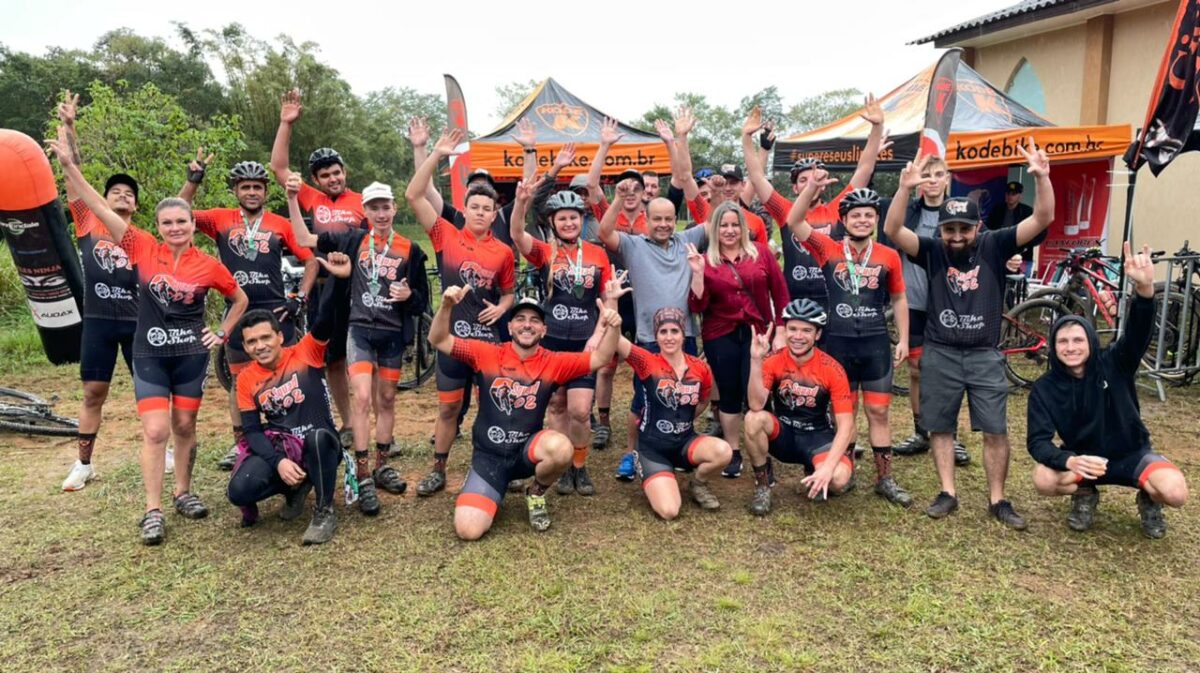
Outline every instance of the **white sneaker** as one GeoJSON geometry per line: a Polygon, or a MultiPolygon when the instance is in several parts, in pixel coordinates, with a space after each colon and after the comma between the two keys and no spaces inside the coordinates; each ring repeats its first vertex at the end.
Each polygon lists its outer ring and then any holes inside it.
{"type": "Polygon", "coordinates": [[[165,455],[165,465],[164,474],[170,475],[174,473],[175,469],[174,451],[172,447],[167,447],[165,455]]]}
{"type": "Polygon", "coordinates": [[[89,464],[85,465],[77,460],[62,485],[62,491],[66,492],[70,492],[82,490],[85,486],[87,482],[93,478],[95,474],[93,467],[89,464]]]}

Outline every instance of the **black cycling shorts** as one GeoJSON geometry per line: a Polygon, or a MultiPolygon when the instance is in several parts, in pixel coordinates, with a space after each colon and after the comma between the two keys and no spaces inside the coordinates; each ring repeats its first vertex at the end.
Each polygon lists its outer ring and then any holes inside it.
{"type": "Polygon", "coordinates": [[[134,360],[133,369],[135,395],[139,415],[151,411],[168,411],[172,406],[177,409],[194,411],[199,409],[208,372],[209,353],[165,357],[139,357],[134,360]]]}
{"type": "Polygon", "coordinates": [[[456,500],[456,507],[470,507],[481,510],[494,517],[503,498],[510,481],[532,477],[535,473],[537,461],[535,455],[535,450],[537,443],[547,430],[542,430],[532,435],[519,450],[507,456],[481,450],[477,445],[473,452],[471,466],[461,492],[456,500]]]}
{"type": "MultiPolygon", "coordinates": [[[[811,473],[828,457],[834,437],[832,430],[803,431],[783,422],[772,413],[773,429],[769,436],[768,452],[770,456],[785,463],[803,465],[807,473],[811,473]]],[[[839,461],[853,470],[853,463],[849,455],[843,455],[839,461]]]]}
{"type": "Polygon", "coordinates": [[[133,373],[133,343],[137,325],[136,321],[84,317],[83,322],[81,348],[80,373],[81,381],[111,382],[115,367],[118,348],[121,352],[128,370],[133,373]]]}

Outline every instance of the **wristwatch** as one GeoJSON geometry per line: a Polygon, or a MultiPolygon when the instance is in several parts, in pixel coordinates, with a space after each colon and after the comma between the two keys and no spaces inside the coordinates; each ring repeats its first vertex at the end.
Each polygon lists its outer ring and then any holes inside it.
{"type": "Polygon", "coordinates": [[[222,342],[222,343],[226,342],[226,333],[223,329],[219,329],[214,333],[222,342]]]}

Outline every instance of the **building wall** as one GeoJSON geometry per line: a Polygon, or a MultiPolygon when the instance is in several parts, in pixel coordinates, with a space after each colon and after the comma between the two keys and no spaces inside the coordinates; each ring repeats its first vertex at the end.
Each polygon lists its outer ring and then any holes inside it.
{"type": "MultiPolygon", "coordinates": [[[[1080,120],[1086,28],[1081,25],[977,48],[974,68],[1000,89],[1005,87],[1023,57],[1032,65],[1043,86],[1047,103],[1046,118],[1062,125],[1077,124],[1080,120]]],[[[1163,3],[1118,14],[1114,18],[1107,116],[1108,124],[1130,123],[1135,130],[1141,126],[1177,7],[1175,2],[1163,3]]],[[[1134,207],[1134,241],[1173,253],[1187,238],[1200,245],[1200,152],[1181,155],[1156,179],[1145,167],[1139,172],[1134,207]]],[[[1120,158],[1115,161],[1110,213],[1110,251],[1118,251],[1126,209],[1127,172],[1120,158]]]]}

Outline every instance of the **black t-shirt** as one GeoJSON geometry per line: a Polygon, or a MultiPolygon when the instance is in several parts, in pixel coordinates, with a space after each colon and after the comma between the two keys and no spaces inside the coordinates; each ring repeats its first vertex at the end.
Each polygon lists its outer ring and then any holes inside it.
{"type": "Polygon", "coordinates": [[[426,305],[428,297],[428,287],[425,271],[425,257],[420,247],[399,234],[392,234],[390,248],[387,236],[380,236],[369,230],[349,230],[342,233],[323,233],[318,236],[318,251],[324,253],[339,251],[349,255],[353,264],[349,281],[349,324],[403,333],[407,342],[411,326],[409,316],[421,313],[426,305]],[[412,295],[404,302],[389,302],[391,284],[407,279],[412,295]],[[372,276],[377,280],[374,288],[371,282],[372,276]]]}
{"type": "Polygon", "coordinates": [[[996,349],[1000,337],[1006,270],[1005,263],[1016,251],[1016,227],[998,231],[979,233],[974,246],[956,263],[952,262],[942,241],[934,238],[919,237],[919,251],[914,261],[925,269],[929,282],[928,317],[924,339],[937,345],[966,349],[996,349]]]}

